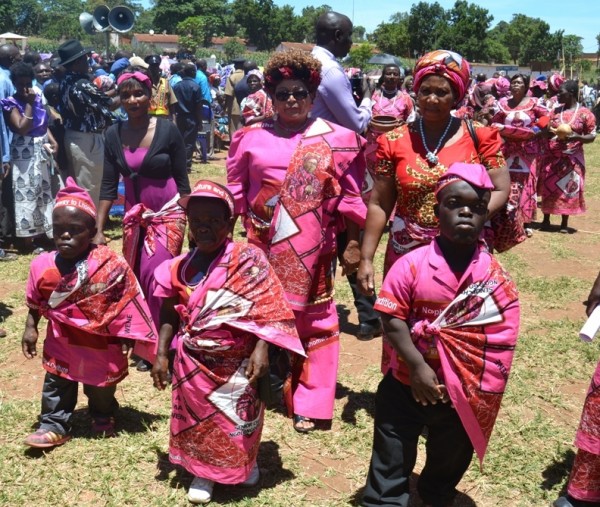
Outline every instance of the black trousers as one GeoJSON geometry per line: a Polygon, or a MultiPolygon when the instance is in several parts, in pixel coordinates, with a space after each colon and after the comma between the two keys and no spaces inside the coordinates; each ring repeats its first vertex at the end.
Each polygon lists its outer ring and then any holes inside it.
{"type": "MultiPolygon", "coordinates": [[[[71,431],[70,421],[77,402],[78,392],[78,382],[63,378],[46,372],[42,392],[41,429],[48,429],[63,436],[71,431]]],[[[92,418],[105,418],[113,416],[119,406],[118,402],[115,397],[116,386],[100,387],[83,384],[83,390],[88,399],[89,412],[92,418]]]]}
{"type": "MultiPolygon", "coordinates": [[[[351,273],[353,274],[345,275],[351,288],[354,300],[354,304],[358,314],[359,323],[372,323],[379,319],[379,313],[373,308],[375,301],[375,296],[366,296],[359,291],[357,285],[357,273],[351,273]]],[[[337,234],[337,248],[338,260],[341,262],[342,255],[346,248],[348,242],[346,230],[337,234]]]]}
{"type": "Polygon", "coordinates": [[[388,373],[380,383],[376,396],[375,428],[372,455],[367,482],[363,497],[363,506],[407,507],[409,503],[409,478],[416,463],[418,438],[424,427],[428,428],[426,447],[426,462],[418,480],[417,489],[424,503],[439,507],[448,505],[457,493],[455,488],[470,465],[473,453],[473,447],[455,410],[449,403],[423,406],[416,402],[412,396],[410,386],[401,383],[388,373]]]}
{"type": "Polygon", "coordinates": [[[191,170],[194,152],[196,148],[196,144],[198,133],[198,124],[196,121],[195,117],[182,114],[178,114],[176,118],[176,124],[183,138],[186,152],[186,164],[188,172],[191,170]]]}

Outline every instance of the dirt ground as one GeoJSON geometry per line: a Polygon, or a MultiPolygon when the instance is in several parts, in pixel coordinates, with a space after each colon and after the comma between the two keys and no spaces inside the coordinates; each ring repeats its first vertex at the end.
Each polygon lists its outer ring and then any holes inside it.
{"type": "MultiPolygon", "coordinates": [[[[563,259],[551,259],[535,263],[532,276],[555,276],[557,272],[567,276],[572,275],[592,281],[598,272],[598,254],[593,246],[596,236],[600,235],[600,200],[589,199],[589,212],[581,217],[572,217],[570,225],[578,230],[569,244],[570,254],[563,259]]],[[[342,339],[341,340],[340,377],[358,376],[379,364],[381,352],[381,338],[365,342],[357,340],[354,334],[358,328],[355,308],[340,306],[342,339]]],[[[312,441],[300,453],[300,466],[315,475],[320,475],[324,484],[333,492],[346,495],[359,493],[365,477],[354,478],[347,473],[341,473],[353,467],[365,468],[365,464],[352,459],[344,461],[314,452],[319,443],[312,441]],[[340,473],[328,474],[331,469],[337,469],[340,473]]],[[[2,386],[4,399],[32,400],[37,398],[44,373],[37,361],[29,361],[24,358],[15,339],[3,368],[14,373],[9,384],[2,386]]],[[[484,491],[477,490],[468,475],[460,485],[461,494],[455,505],[464,506],[492,506],[484,491]]],[[[551,233],[535,231],[534,237],[516,248],[518,253],[532,259],[541,258],[544,251],[538,238],[551,233]]],[[[558,320],[564,317],[584,314],[581,301],[573,301],[563,307],[547,312],[546,318],[558,320]]],[[[587,382],[577,382],[561,388],[565,395],[574,398],[574,403],[580,406],[587,386],[587,382]]],[[[310,502],[303,505],[317,505],[329,495],[327,488],[307,485],[306,496],[310,502]]],[[[0,301],[23,285],[4,281],[0,286],[0,301]]],[[[340,407],[350,406],[349,393],[340,390],[336,404],[340,407]]],[[[214,163],[224,166],[226,155],[222,152],[216,154],[214,163]]],[[[553,417],[562,418],[561,412],[551,407],[548,414],[553,417]]],[[[14,309],[16,315],[25,314],[25,306],[14,309]]],[[[134,379],[141,374],[132,370],[131,375],[134,379]]],[[[340,421],[334,421],[332,431],[336,430],[340,421]]],[[[414,505],[420,505],[417,500],[414,505]]]]}

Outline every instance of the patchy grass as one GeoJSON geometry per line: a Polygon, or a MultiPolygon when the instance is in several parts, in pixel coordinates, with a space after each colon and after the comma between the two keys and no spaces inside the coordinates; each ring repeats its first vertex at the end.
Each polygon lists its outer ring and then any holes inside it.
{"type": "MultiPolygon", "coordinates": [[[[600,144],[588,147],[587,199],[590,211],[584,223],[576,236],[535,233],[533,239],[499,257],[518,283],[522,304],[521,334],[509,385],[482,472],[475,460],[459,487],[461,494],[454,505],[458,507],[534,507],[547,505],[557,497],[565,484],[574,455],[573,440],[587,386],[599,356],[599,345],[580,343],[576,335],[585,317],[580,301],[586,298],[597,265],[600,224],[594,216],[600,208],[600,144]]],[[[10,336],[0,342],[0,506],[188,506],[185,493],[192,477],[167,462],[170,394],[153,390],[149,375],[133,370],[117,391],[121,409],[118,420],[118,437],[105,440],[92,438],[83,393],[74,418],[74,439],[64,446],[46,452],[26,450],[21,441],[36,425],[43,372],[39,363],[27,362],[20,354],[20,339],[25,317],[24,288],[31,256],[22,256],[14,263],[0,263],[1,294],[0,317],[10,336]]],[[[333,431],[301,435],[293,431],[290,421],[278,412],[268,412],[259,455],[261,488],[216,487],[212,504],[228,506],[331,506],[358,505],[370,458],[375,390],[379,381],[379,340],[360,345],[351,336],[343,335],[333,431]]],[[[353,301],[345,280],[336,286],[338,307],[351,330],[356,320],[351,310],[353,301]]],[[[195,165],[190,179],[192,183],[203,177],[223,182],[226,174],[223,165],[195,165]]],[[[113,248],[120,250],[121,222],[115,219],[108,233],[113,248]]],[[[376,260],[381,273],[383,244],[376,260]]],[[[236,227],[236,238],[240,238],[240,226],[236,227]]],[[[422,451],[416,473],[422,464],[422,451]]],[[[412,506],[422,505],[416,498],[412,506]]]]}

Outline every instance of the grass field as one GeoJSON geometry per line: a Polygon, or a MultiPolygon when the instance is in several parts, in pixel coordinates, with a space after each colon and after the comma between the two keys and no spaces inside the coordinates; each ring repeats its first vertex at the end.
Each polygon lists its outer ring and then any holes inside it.
{"type": "MultiPolygon", "coordinates": [[[[585,344],[578,341],[578,331],[584,319],[583,302],[598,271],[600,252],[600,142],[588,147],[587,216],[570,220],[579,231],[574,236],[536,232],[533,238],[499,258],[516,279],[521,295],[522,312],[521,333],[511,377],[483,470],[475,460],[460,486],[461,493],[455,506],[537,507],[549,505],[563,489],[574,454],[573,440],[584,396],[600,353],[597,343],[585,344]]],[[[23,438],[36,427],[43,371],[38,361],[27,361],[19,350],[25,315],[24,288],[31,256],[24,256],[14,263],[0,264],[0,315],[9,334],[0,344],[0,504],[4,506],[188,506],[184,493],[192,477],[171,465],[167,459],[170,394],[153,390],[149,375],[135,371],[117,388],[121,409],[118,420],[118,437],[105,440],[92,438],[83,394],[74,418],[74,440],[49,452],[27,450],[22,444],[23,438]]],[[[278,412],[268,412],[258,459],[262,477],[259,488],[217,487],[212,504],[230,506],[329,506],[358,505],[369,462],[372,433],[373,394],[379,381],[379,340],[358,343],[353,336],[344,333],[333,431],[300,435],[293,431],[290,421],[278,412]]],[[[353,303],[345,283],[340,283],[337,298],[346,332],[357,322],[353,313],[347,314],[353,303]]],[[[195,166],[193,182],[201,176],[223,180],[225,171],[221,165],[195,166]]],[[[109,233],[116,249],[121,244],[118,223],[109,233]]]]}

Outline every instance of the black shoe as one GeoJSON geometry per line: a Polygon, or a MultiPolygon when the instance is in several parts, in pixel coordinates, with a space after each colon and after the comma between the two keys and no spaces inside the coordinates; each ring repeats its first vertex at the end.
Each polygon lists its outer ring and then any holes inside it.
{"type": "Polygon", "coordinates": [[[137,364],[136,369],[141,372],[146,372],[151,370],[153,365],[149,362],[145,360],[141,359],[137,364]]]}
{"type": "Polygon", "coordinates": [[[356,336],[358,340],[367,341],[382,335],[382,326],[381,322],[378,318],[376,321],[366,322],[360,323],[359,330],[356,336]]]}
{"type": "Polygon", "coordinates": [[[577,500],[573,498],[568,494],[560,497],[551,505],[554,507],[590,507],[593,505],[599,505],[594,502],[588,502],[577,500]]]}

